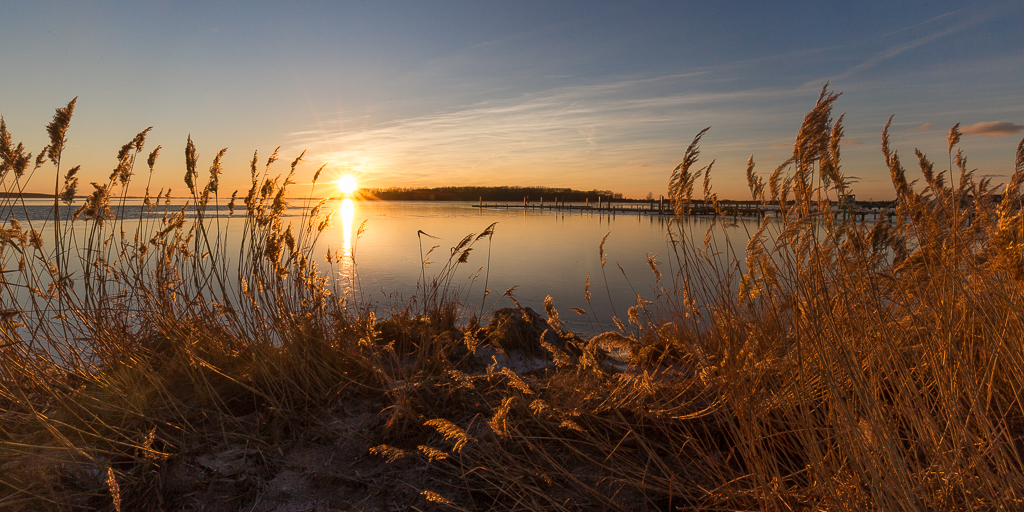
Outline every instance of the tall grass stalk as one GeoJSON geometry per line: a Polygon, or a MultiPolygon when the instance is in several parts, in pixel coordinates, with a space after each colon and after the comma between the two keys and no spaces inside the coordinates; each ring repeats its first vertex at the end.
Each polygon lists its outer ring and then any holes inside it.
{"type": "MultiPolygon", "coordinates": [[[[768,214],[739,229],[722,214],[708,224],[691,216],[697,181],[703,178],[703,199],[723,213],[709,178],[714,162],[700,167],[700,131],[668,178],[673,207],[667,272],[652,254],[647,260],[659,286],[654,297],[638,297],[620,331],[583,339],[565,330],[552,300],[545,301],[546,325],[527,309],[497,310],[490,325],[477,318],[456,275],[482,237],[490,244],[494,226],[460,240],[437,271],[429,274],[420,236],[421,275],[416,300],[383,312],[345,296],[314,254],[329,217],[322,201],[288,221],[288,189],[302,166],[301,155],[279,174],[276,150],[264,164],[253,154],[248,192],[232,194],[226,217],[219,212],[222,150],[210,160],[208,177],[200,179],[200,151],[190,138],[185,144],[187,203],[173,206],[170,189],[145,198],[136,233],[125,233],[127,191],[150,130],[144,130],[120,149],[114,174],[77,199],[78,166],[60,175],[74,102],[58,110],[36,168],[47,158],[57,166],[57,201],[45,226],[32,225],[27,202],[15,193],[0,198],[6,220],[0,237],[0,510],[256,508],[272,502],[280,507],[393,508],[517,509],[1010,510],[1024,508],[1024,344],[1024,228],[1020,188],[1024,181],[1024,140],[1005,187],[969,171],[956,125],[948,137],[948,168],[940,171],[920,150],[915,152],[922,180],[914,181],[882,128],[880,166],[889,171],[897,201],[874,221],[843,214],[851,181],[841,167],[842,117],[831,116],[838,97],[825,87],[801,125],[790,157],[763,176],[750,158],[745,172],[752,197],[768,214]],[[268,491],[286,478],[299,478],[309,492],[273,495],[268,491]],[[239,251],[230,253],[225,234],[240,223],[239,251]],[[512,361],[546,360],[547,365],[519,371],[512,361]],[[626,365],[610,356],[627,353],[626,365]]],[[[27,187],[33,158],[0,121],[0,180],[8,193],[27,187]]],[[[152,175],[159,147],[146,160],[152,175]]]]}

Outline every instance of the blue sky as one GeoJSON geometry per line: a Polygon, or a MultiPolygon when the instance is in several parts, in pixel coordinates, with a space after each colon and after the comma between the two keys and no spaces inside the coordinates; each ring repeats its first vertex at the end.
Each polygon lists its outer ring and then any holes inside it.
{"type": "MultiPolygon", "coordinates": [[[[1024,8],[1019,0],[984,2],[646,2],[402,2],[216,3],[0,2],[0,111],[13,135],[35,153],[45,144],[45,127],[55,108],[79,96],[64,162],[83,165],[84,182],[104,180],[114,167],[117,149],[143,128],[154,126],[147,148],[164,146],[153,184],[183,193],[183,147],[190,133],[206,166],[221,147],[228,147],[221,189],[247,188],[248,162],[255,149],[264,157],[281,144],[283,161],[309,150],[298,181],[307,183],[317,166],[327,162],[330,176],[355,172],[364,186],[525,185],[611,189],[633,197],[664,194],[669,175],[692,136],[708,125],[701,158],[716,159],[714,184],[721,197],[746,198],[744,167],[749,154],[766,174],[785,159],[802,118],[827,80],[838,93],[837,113],[847,112],[844,172],[861,179],[854,187],[860,198],[893,196],[879,148],[881,127],[893,113],[892,142],[910,160],[915,146],[944,163],[946,132],[956,122],[975,127],[961,142],[971,167],[998,180],[1012,168],[1014,150],[1024,134],[1024,8]]],[[[49,174],[33,177],[31,190],[53,190],[49,174]]]]}

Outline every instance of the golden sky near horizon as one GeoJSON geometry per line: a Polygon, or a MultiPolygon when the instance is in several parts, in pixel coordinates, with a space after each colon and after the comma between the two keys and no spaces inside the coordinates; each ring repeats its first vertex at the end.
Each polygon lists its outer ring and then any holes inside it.
{"type": "MultiPolygon", "coordinates": [[[[843,164],[860,198],[893,196],[879,145],[882,126],[893,114],[892,145],[909,158],[916,147],[943,163],[948,127],[961,122],[969,165],[998,183],[1012,167],[1014,151],[1024,132],[1024,6],[1018,2],[790,3],[781,6],[754,2],[697,3],[524,2],[456,2],[298,3],[288,8],[270,3],[144,4],[126,10],[111,4],[10,5],[0,21],[0,111],[14,137],[35,154],[47,143],[44,127],[57,107],[78,96],[65,162],[82,165],[82,182],[103,181],[115,165],[117,149],[142,129],[153,125],[146,150],[163,145],[151,186],[185,194],[183,148],[190,135],[200,152],[200,176],[220,148],[227,147],[221,191],[246,190],[253,151],[263,160],[282,145],[276,172],[286,173],[288,163],[305,150],[293,193],[306,195],[314,170],[326,163],[324,182],[352,173],[364,187],[498,185],[610,189],[632,197],[664,194],[670,173],[694,134],[710,125],[702,144],[702,164],[715,159],[714,186],[721,198],[747,198],[744,170],[749,155],[766,174],[787,158],[799,124],[825,83],[841,94],[835,114],[846,112],[843,164]]],[[[53,190],[49,166],[33,177],[27,191],[53,190]]],[[[132,194],[141,194],[146,180],[136,180],[132,194]]]]}

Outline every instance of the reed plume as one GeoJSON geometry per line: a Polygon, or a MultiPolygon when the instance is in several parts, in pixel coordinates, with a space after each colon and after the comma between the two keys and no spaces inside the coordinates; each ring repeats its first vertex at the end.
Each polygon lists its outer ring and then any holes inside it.
{"type": "MultiPolygon", "coordinates": [[[[840,162],[844,117],[831,118],[838,97],[825,86],[799,129],[791,155],[766,176],[756,174],[753,154],[746,163],[747,187],[760,208],[756,219],[706,220],[693,215],[695,180],[703,177],[703,198],[723,214],[708,166],[697,169],[701,129],[668,179],[674,217],[667,232],[667,251],[646,257],[655,284],[630,296],[627,316],[610,318],[619,330],[583,338],[546,298],[543,317],[523,306],[510,290],[477,306],[455,276],[478,253],[475,244],[496,235],[494,223],[438,253],[421,245],[434,238],[419,230],[421,272],[415,299],[382,306],[343,293],[331,269],[343,255],[317,245],[329,221],[329,203],[297,200],[288,190],[304,171],[304,153],[276,172],[277,149],[264,162],[253,152],[249,190],[232,193],[225,215],[218,211],[224,149],[214,155],[205,185],[197,181],[199,152],[189,136],[182,170],[190,199],[176,203],[169,189],[145,196],[137,225],[122,215],[135,161],[152,133],[147,128],[121,147],[114,172],[97,179],[88,198],[75,198],[81,167],[59,171],[75,101],[57,110],[36,163],[54,162],[57,199],[75,214],[40,227],[20,214],[30,205],[16,194],[0,197],[0,208],[10,213],[0,235],[0,509],[209,509],[225,496],[230,508],[259,507],[273,485],[293,478],[335,508],[382,508],[380,483],[403,481],[388,492],[408,508],[639,509],[1017,510],[1023,506],[1024,470],[1019,451],[1024,381],[1024,256],[1024,223],[1020,189],[1024,182],[1024,140],[1003,187],[969,168],[957,124],[947,136],[948,168],[941,170],[921,151],[914,150],[923,185],[918,190],[890,140],[891,117],[882,130],[880,169],[889,173],[896,202],[871,213],[839,200],[855,191],[840,162]],[[48,229],[55,229],[56,247],[43,244],[48,229]],[[239,232],[238,253],[225,237],[239,232]],[[515,307],[489,311],[503,300],[515,307]]],[[[9,192],[23,190],[33,160],[0,119],[0,178],[9,192]]],[[[596,247],[603,277],[609,258],[609,232],[596,247]]],[[[593,312],[589,274],[583,296],[593,312]]],[[[146,160],[152,175],[160,146],[146,160]]]]}

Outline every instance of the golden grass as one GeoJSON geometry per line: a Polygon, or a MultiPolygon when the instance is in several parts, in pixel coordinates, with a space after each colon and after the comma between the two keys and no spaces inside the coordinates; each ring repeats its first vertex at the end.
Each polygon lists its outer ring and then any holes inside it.
{"type": "MultiPolygon", "coordinates": [[[[0,121],[0,176],[6,192],[17,192],[50,161],[54,166],[55,212],[44,226],[12,219],[0,237],[0,510],[248,509],[288,504],[267,494],[276,477],[300,467],[310,500],[336,508],[571,509],[978,510],[1023,508],[1024,364],[1024,230],[1020,191],[1024,178],[1024,140],[1008,184],[1000,190],[969,172],[955,125],[948,137],[948,168],[942,171],[916,151],[923,182],[917,189],[883,129],[881,149],[897,195],[894,208],[871,223],[850,220],[837,205],[851,191],[839,159],[843,117],[831,117],[838,96],[824,89],[795,138],[793,155],[763,179],[750,158],[746,175],[753,199],[779,208],[779,217],[761,221],[740,255],[687,217],[698,178],[704,177],[703,197],[717,205],[707,166],[698,170],[700,131],[670,178],[673,254],[647,260],[666,299],[655,304],[639,296],[619,330],[586,342],[563,330],[553,301],[546,301],[547,325],[538,327],[527,312],[498,311],[488,327],[459,297],[452,278],[477,241],[494,234],[493,226],[463,239],[434,278],[423,274],[417,303],[397,307],[383,318],[340,295],[314,255],[318,234],[328,226],[320,203],[289,224],[286,191],[303,158],[296,158],[284,177],[272,171],[277,151],[262,166],[254,154],[243,213],[224,218],[209,214],[219,203],[220,150],[213,159],[205,186],[199,179],[199,150],[188,140],[185,178],[192,198],[188,208],[170,207],[170,190],[145,197],[145,209],[163,216],[140,215],[136,233],[124,233],[125,194],[149,129],[121,148],[115,172],[72,212],[78,168],[60,173],[74,102],[60,108],[47,130],[52,141],[34,161],[0,121]],[[497,353],[541,356],[557,363],[529,373],[498,365],[497,353]],[[244,235],[237,255],[226,243],[227,222],[242,222],[244,235]],[[610,348],[630,354],[626,371],[608,361],[610,348]],[[311,447],[330,456],[317,464],[301,462],[311,447]],[[53,231],[52,247],[39,233],[53,231]]],[[[1,214],[18,218],[26,203],[13,196],[0,201],[1,214]]],[[[152,174],[159,147],[146,160],[152,174]]]]}

